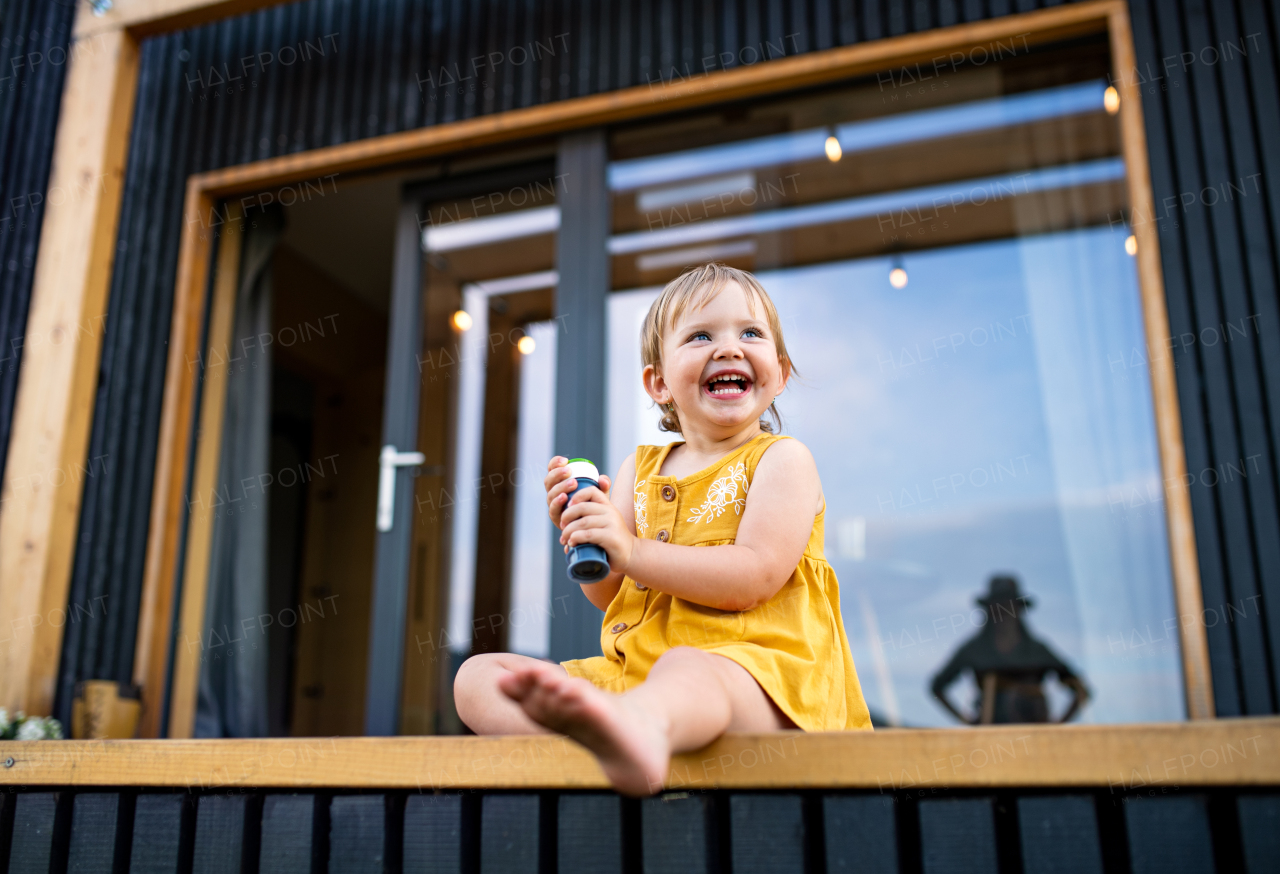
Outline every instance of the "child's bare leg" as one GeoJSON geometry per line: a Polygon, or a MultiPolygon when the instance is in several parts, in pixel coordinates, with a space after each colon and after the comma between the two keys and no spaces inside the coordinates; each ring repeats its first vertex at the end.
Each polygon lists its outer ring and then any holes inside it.
{"type": "Polygon", "coordinates": [[[574,738],[597,754],[607,775],[622,793],[645,796],[658,790],[668,775],[670,754],[701,748],[727,731],[766,731],[795,727],[772,702],[746,670],[729,659],[692,648],[678,646],[659,658],[643,684],[620,696],[601,691],[583,679],[563,676],[541,662],[502,678],[499,688],[518,702],[531,719],[574,738]]]}
{"type": "Polygon", "coordinates": [[[461,665],[455,678],[454,691],[456,709],[462,721],[477,734],[547,734],[550,730],[534,722],[517,703],[499,689],[500,678],[537,665],[567,678],[567,674],[561,666],[525,656],[508,653],[490,653],[473,656],[461,665]]]}

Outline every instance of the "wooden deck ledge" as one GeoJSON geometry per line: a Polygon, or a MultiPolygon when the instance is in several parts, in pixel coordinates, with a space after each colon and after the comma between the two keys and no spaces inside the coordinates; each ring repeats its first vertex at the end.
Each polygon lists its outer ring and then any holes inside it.
{"type": "MultiPolygon", "coordinates": [[[[996,787],[1095,786],[1124,792],[1151,786],[1280,785],[1280,717],[1112,726],[1017,726],[948,730],[881,730],[874,733],[784,733],[728,735],[701,751],[675,757],[667,787],[706,789],[852,788],[890,791],[996,787]]],[[[169,787],[203,791],[229,787],[282,788],[376,788],[426,791],[460,789],[601,789],[609,786],[591,755],[566,737],[290,738],[239,740],[10,741],[0,744],[0,781],[8,785],[169,787]]]]}

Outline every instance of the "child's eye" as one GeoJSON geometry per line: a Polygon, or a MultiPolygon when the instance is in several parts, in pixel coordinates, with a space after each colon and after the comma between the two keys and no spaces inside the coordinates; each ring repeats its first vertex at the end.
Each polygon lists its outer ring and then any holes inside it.
{"type": "Polygon", "coordinates": [[[709,341],[711,338],[708,332],[702,331],[697,331],[689,337],[689,341],[698,340],[704,340],[709,341]]]}
{"type": "Polygon", "coordinates": [[[763,338],[764,334],[760,329],[754,328],[748,328],[743,333],[743,337],[763,338]]]}

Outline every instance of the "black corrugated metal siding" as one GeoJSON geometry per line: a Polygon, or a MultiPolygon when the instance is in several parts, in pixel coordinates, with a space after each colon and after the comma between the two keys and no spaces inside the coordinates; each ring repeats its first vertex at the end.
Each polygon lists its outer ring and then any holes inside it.
{"type": "MultiPolygon", "coordinates": [[[[514,108],[652,82],[701,68],[702,58],[769,44],[792,54],[1018,12],[1053,3],[1001,0],[706,0],[589,0],[555,3],[536,0],[309,0],[146,42],[89,457],[107,456],[109,475],[87,479],[71,594],[73,604],[105,595],[110,622],[67,626],[59,696],[63,716],[74,679],[95,676],[127,680],[131,667],[185,179],[193,172],[514,108]],[[507,61],[459,85],[439,85],[439,71],[491,52],[504,53],[507,61]],[[513,63],[511,48],[542,44],[541,60],[513,63]],[[261,51],[262,62],[240,60],[261,51]]],[[[1280,180],[1275,48],[1277,11],[1262,0],[1132,1],[1140,68],[1165,77],[1143,86],[1156,201],[1257,174],[1258,193],[1170,214],[1159,226],[1174,335],[1192,334],[1244,317],[1257,329],[1244,341],[1211,345],[1207,334],[1179,351],[1177,361],[1189,466],[1193,473],[1218,469],[1217,484],[1191,487],[1207,606],[1243,601],[1250,612],[1244,619],[1208,621],[1219,714],[1274,712],[1280,641],[1280,513],[1277,509],[1277,422],[1280,411],[1280,338],[1275,286],[1280,180]],[[1181,64],[1182,54],[1244,38],[1248,56],[1181,64]],[[1222,475],[1243,458],[1250,476],[1222,475]]]]}
{"type": "Polygon", "coordinates": [[[31,291],[44,208],[49,196],[66,197],[66,192],[48,192],[49,173],[74,11],[72,0],[16,0],[0,4],[0,244],[0,390],[0,480],[3,479],[31,291]]]}

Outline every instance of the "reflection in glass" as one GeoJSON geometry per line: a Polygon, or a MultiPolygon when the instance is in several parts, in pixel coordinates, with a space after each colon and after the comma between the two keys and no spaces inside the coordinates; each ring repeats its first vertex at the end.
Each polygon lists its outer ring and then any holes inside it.
{"type": "Polygon", "coordinates": [[[755,271],[776,302],[800,373],[779,402],[785,431],[801,439],[816,457],[828,503],[826,552],[840,579],[842,612],[867,699],[881,724],[954,725],[931,687],[961,647],[975,638],[997,646],[1046,647],[1025,677],[976,670],[963,660],[950,696],[993,721],[1059,719],[1074,705],[1085,722],[1176,720],[1185,714],[1155,425],[1135,262],[1128,250],[1127,191],[1118,127],[1104,102],[1107,46],[1087,42],[949,76],[937,91],[908,103],[874,83],[851,85],[619,131],[612,138],[612,286],[609,308],[609,463],[614,470],[637,443],[669,443],[639,379],[639,323],[663,284],[693,264],[716,259],[755,271]],[[973,603],[994,577],[1012,579],[1035,596],[1034,630],[1020,611],[1004,631],[986,629],[988,610],[973,603]]]}

